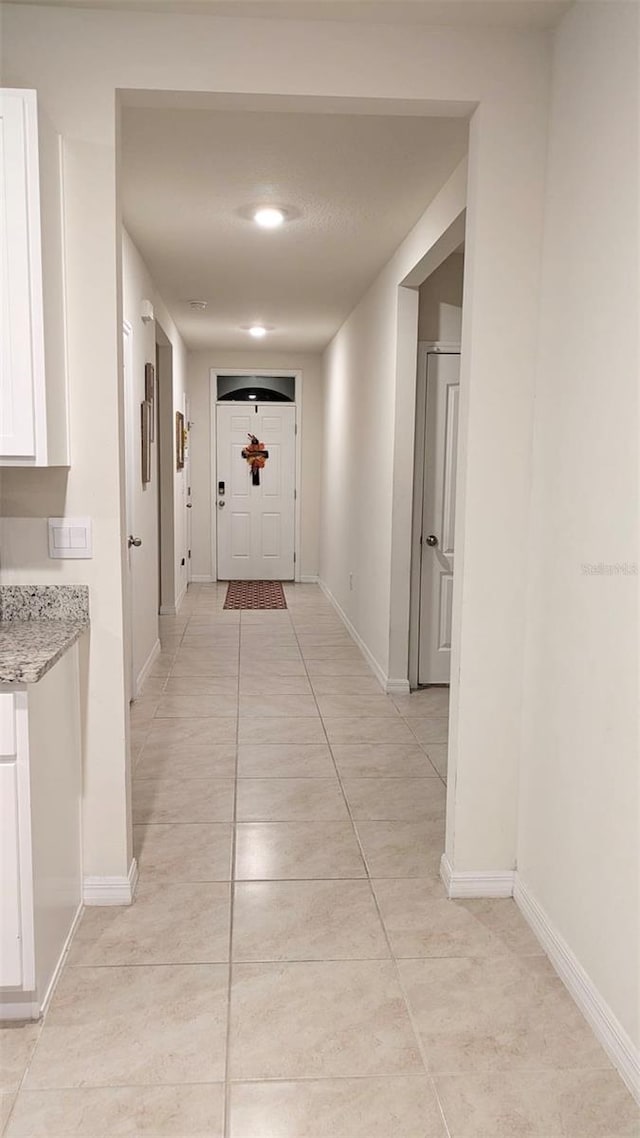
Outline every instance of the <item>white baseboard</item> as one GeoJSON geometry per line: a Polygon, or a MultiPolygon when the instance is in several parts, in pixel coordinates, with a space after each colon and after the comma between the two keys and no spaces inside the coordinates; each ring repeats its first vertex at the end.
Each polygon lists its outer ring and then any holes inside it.
{"type": "Polygon", "coordinates": [[[35,1002],[31,1001],[22,1003],[14,1002],[0,1003],[0,1025],[19,1022],[37,1021],[40,1017],[39,1005],[37,1001],[35,1002]]]}
{"type": "Polygon", "coordinates": [[[513,896],[516,873],[509,870],[499,871],[454,871],[446,854],[442,854],[440,866],[440,873],[449,899],[480,898],[509,898],[513,896]]]}
{"type": "Polygon", "coordinates": [[[402,696],[410,694],[410,688],[409,681],[405,679],[393,679],[389,678],[386,682],[385,687],[386,694],[393,696],[395,695],[402,696]]]}
{"type": "Polygon", "coordinates": [[[362,639],[326,584],[319,578],[302,578],[303,581],[316,582],[332,605],[350,635],[360,650],[385,692],[390,695],[407,695],[411,692],[408,680],[403,678],[399,679],[389,678],[362,639]]]}
{"type": "Polygon", "coordinates": [[[64,965],[71,943],[84,909],[84,905],[81,901],[78,906],[52,975],[42,1000],[30,998],[23,1002],[16,1002],[0,1003],[0,1021],[12,1021],[37,1020],[46,1014],[64,965]]]}
{"type": "Polygon", "coordinates": [[[565,940],[552,923],[521,877],[517,874],[514,891],[514,898],[519,908],[567,989],[590,1025],[600,1043],[636,1100],[640,1103],[640,1053],[590,978],[565,940]]]}
{"type": "Polygon", "coordinates": [[[126,876],[88,876],[84,877],[83,894],[84,904],[88,906],[106,906],[127,905],[131,904],[134,898],[138,879],[138,867],[135,857],[126,876]]]}
{"type": "Polygon", "coordinates": [[[161,644],[159,639],[157,639],[135,681],[135,699],[139,698],[146,680],[157,658],[161,651],[161,644]]]}
{"type": "Polygon", "coordinates": [[[331,592],[326,583],[319,578],[318,584],[340,618],[349,634],[356,644],[384,690],[388,681],[388,677],[356,630],[344,611],[331,592]]]}
{"type": "Polygon", "coordinates": [[[454,871],[447,856],[442,854],[440,873],[450,899],[513,897],[516,903],[557,973],[592,1029],[596,1037],[633,1096],[640,1104],[640,1052],[614,1014],[575,955],[517,871],[454,871]]]}
{"type": "Polygon", "coordinates": [[[194,584],[199,583],[207,584],[216,583],[216,578],[210,575],[206,574],[192,574],[189,582],[194,584]]]}
{"type": "Polygon", "coordinates": [[[317,573],[316,575],[300,575],[300,583],[305,584],[318,584],[319,580],[317,573]]]}
{"type": "Polygon", "coordinates": [[[187,583],[185,583],[179,595],[172,604],[160,605],[159,612],[160,616],[174,616],[178,614],[186,595],[187,591],[187,583]]]}
{"type": "Polygon", "coordinates": [[[37,1021],[40,1017],[40,1005],[38,1001],[29,1000],[24,1002],[4,1002],[0,1003],[0,1026],[4,1023],[12,1023],[25,1021],[37,1021]]]}

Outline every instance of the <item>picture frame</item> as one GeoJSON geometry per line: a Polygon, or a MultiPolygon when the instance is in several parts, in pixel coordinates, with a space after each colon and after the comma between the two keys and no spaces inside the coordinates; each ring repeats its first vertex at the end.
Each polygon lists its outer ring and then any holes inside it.
{"type": "Polygon", "coordinates": [[[154,441],[155,405],[155,369],[153,363],[147,362],[145,365],[145,401],[151,404],[151,414],[150,441],[154,441]]]}
{"type": "Polygon", "coordinates": [[[176,470],[179,471],[183,470],[185,462],[185,436],[184,415],[178,411],[175,417],[175,434],[176,456],[176,470]]]}
{"type": "Polygon", "coordinates": [[[141,403],[141,472],[142,484],[146,485],[151,482],[151,474],[152,470],[151,461],[151,435],[152,413],[152,404],[147,399],[141,403]]]}

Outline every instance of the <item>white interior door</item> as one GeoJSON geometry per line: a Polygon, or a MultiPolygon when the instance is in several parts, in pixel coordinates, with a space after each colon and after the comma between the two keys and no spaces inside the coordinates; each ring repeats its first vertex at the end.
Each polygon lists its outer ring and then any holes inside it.
{"type": "Polygon", "coordinates": [[[449,683],[450,671],[452,600],[453,593],[456,461],[458,426],[460,355],[430,352],[427,356],[425,442],[420,587],[420,617],[418,667],[418,684],[449,683]]]}
{"type": "Polygon", "coordinates": [[[222,580],[292,580],[294,576],[295,456],[296,407],[292,404],[218,403],[217,408],[217,451],[215,496],[217,521],[217,577],[222,580]],[[253,485],[251,468],[240,452],[250,443],[249,435],[255,435],[270,454],[265,466],[260,472],[260,485],[253,485]]]}

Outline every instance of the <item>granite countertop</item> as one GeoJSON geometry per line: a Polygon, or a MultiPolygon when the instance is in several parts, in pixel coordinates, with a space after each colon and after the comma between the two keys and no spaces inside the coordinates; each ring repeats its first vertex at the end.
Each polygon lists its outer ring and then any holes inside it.
{"type": "Polygon", "coordinates": [[[46,585],[28,586],[0,586],[0,683],[33,683],[38,681],[78,639],[89,624],[88,586],[46,585]]]}

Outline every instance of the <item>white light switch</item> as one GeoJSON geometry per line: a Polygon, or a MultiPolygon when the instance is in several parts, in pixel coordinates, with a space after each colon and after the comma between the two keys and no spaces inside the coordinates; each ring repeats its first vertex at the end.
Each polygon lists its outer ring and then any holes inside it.
{"type": "Polygon", "coordinates": [[[53,529],[53,541],[56,549],[65,549],[69,547],[69,529],[65,526],[61,526],[53,529]]]}
{"type": "Polygon", "coordinates": [[[77,558],[88,559],[92,558],[92,525],[90,518],[48,518],[49,554],[50,558],[77,558]]]}

